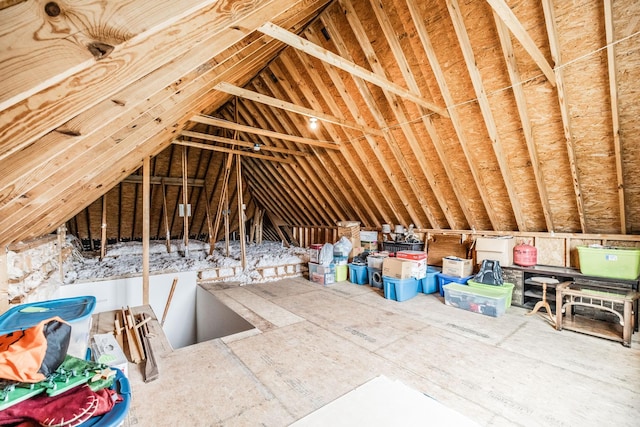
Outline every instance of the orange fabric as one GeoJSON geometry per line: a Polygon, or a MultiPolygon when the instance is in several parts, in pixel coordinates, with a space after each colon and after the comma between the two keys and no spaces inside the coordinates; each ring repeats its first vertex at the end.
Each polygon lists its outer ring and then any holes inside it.
{"type": "Polygon", "coordinates": [[[20,330],[4,335],[0,336],[0,378],[17,381],[32,383],[40,382],[46,378],[39,370],[45,357],[47,347],[47,339],[43,331],[44,326],[52,320],[63,322],[65,321],[58,317],[47,319],[32,327],[24,330],[20,330]]]}

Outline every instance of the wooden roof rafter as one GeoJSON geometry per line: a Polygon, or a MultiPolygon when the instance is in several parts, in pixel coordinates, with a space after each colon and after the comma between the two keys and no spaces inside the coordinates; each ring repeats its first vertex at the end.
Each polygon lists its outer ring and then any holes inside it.
{"type": "MultiPolygon", "coordinates": [[[[386,180],[393,182],[389,178],[388,165],[385,171],[386,159],[381,160],[377,145],[379,144],[373,137],[365,135],[364,141],[371,147],[380,166],[376,165],[367,170],[373,178],[373,183],[377,188],[382,197],[394,213],[384,218],[388,223],[394,223],[397,221],[404,224],[408,224],[412,223],[413,218],[402,203],[398,204],[391,196],[382,183],[386,180]]],[[[333,85],[341,94],[346,107],[354,118],[360,117],[360,113],[359,108],[352,98],[341,77],[335,68],[326,63],[321,61],[321,64],[328,75],[333,85]]],[[[311,26],[304,31],[309,40],[318,44],[320,43],[320,38],[311,26]]],[[[366,159],[361,150],[356,148],[356,152],[364,164],[371,163],[371,159],[366,159]]],[[[349,159],[349,154],[346,149],[342,149],[342,154],[346,157],[350,164],[357,164],[349,159]]],[[[298,51],[298,55],[303,61],[309,59],[304,57],[298,51]]],[[[352,144],[355,148],[359,142],[354,140],[352,144]]]]}
{"type": "Polygon", "coordinates": [[[540,169],[537,149],[533,135],[533,131],[527,107],[522,81],[514,53],[508,28],[501,18],[494,11],[494,19],[501,44],[514,95],[520,118],[520,122],[522,126],[522,130],[527,146],[536,182],[547,230],[554,231],[554,225],[542,167],[540,169]]]}
{"type": "MultiPolygon", "coordinates": [[[[421,229],[425,215],[428,221],[436,221],[428,206],[422,205],[418,206],[410,200],[412,196],[421,200],[421,190],[417,187],[415,178],[407,163],[405,158],[399,147],[396,138],[387,130],[384,140],[393,152],[393,159],[399,164],[402,174],[407,180],[409,184],[409,189],[398,180],[398,172],[390,163],[380,150],[374,149],[377,142],[368,137],[367,140],[379,161],[389,180],[393,185],[393,189],[400,199],[410,216],[410,224],[414,224],[421,229]],[[422,215],[418,209],[422,210],[422,215]]],[[[369,111],[381,128],[386,129],[388,128],[384,115],[377,104],[375,97],[364,81],[352,73],[350,76],[356,85],[359,93],[365,102],[369,111]]],[[[332,35],[331,40],[342,57],[352,59],[344,39],[337,30],[336,24],[331,16],[322,16],[321,20],[332,35]]],[[[358,29],[352,27],[355,35],[361,34],[358,29]]]]}
{"type": "MultiPolygon", "coordinates": [[[[351,198],[355,199],[354,208],[365,226],[378,226],[377,216],[373,209],[370,199],[365,200],[362,183],[364,176],[358,173],[350,174],[342,164],[342,159],[347,160],[343,153],[349,149],[344,145],[339,155],[332,151],[326,151],[328,160],[323,156],[317,156],[324,169],[335,168],[336,174],[346,185],[341,186],[343,192],[348,189],[351,198]],[[365,212],[360,211],[362,208],[365,212]]],[[[295,82],[305,82],[289,55],[283,54],[270,67],[280,70],[279,62],[295,82]]],[[[320,103],[313,92],[310,84],[298,84],[298,88],[305,100],[315,108],[319,107],[320,103]]],[[[309,77],[321,96],[326,93],[319,81],[319,76],[315,73],[308,73],[309,77]]],[[[290,84],[281,84],[282,88],[287,97],[296,101],[296,94],[290,84]]],[[[335,102],[331,97],[326,96],[322,99],[327,102],[328,110],[342,114],[338,107],[334,108],[335,102]]],[[[326,130],[333,139],[339,139],[336,131],[333,126],[326,126],[326,130]]],[[[299,55],[299,51],[291,50],[294,54],[299,55]]],[[[348,163],[355,168],[352,161],[348,163]]]]}
{"type": "MultiPolygon", "coordinates": [[[[325,198],[330,205],[337,218],[342,218],[351,217],[352,212],[346,212],[345,210],[353,210],[352,204],[347,202],[347,197],[342,190],[345,186],[340,186],[336,181],[337,175],[332,172],[331,165],[325,164],[321,160],[324,156],[318,155],[305,159],[303,164],[308,163],[311,169],[307,174],[316,173],[318,179],[326,185],[326,189],[320,186],[318,190],[325,198]]],[[[263,76],[261,80],[265,87],[274,95],[282,98],[286,95],[271,81],[263,76]]],[[[308,126],[306,121],[302,120],[300,116],[291,117],[291,122],[298,132],[302,133],[304,128],[308,126]]],[[[329,128],[333,128],[333,126],[324,125],[322,130],[328,132],[329,128]]],[[[272,64],[271,67],[279,71],[276,64],[272,64]]],[[[362,213],[358,212],[356,217],[360,218],[362,213]]],[[[302,100],[295,99],[296,103],[302,100]]]]}
{"type": "MultiPolygon", "coordinates": [[[[507,163],[502,147],[502,143],[486,92],[481,74],[476,61],[471,44],[463,19],[458,2],[458,0],[446,0],[447,7],[460,45],[476,96],[484,121],[489,137],[492,141],[492,145],[512,207],[512,211],[515,217],[517,225],[519,229],[526,229],[526,225],[517,192],[513,183],[510,169],[507,163]]],[[[497,229],[506,229],[499,223],[497,229]]],[[[491,209],[490,204],[487,208],[491,209]]]]}
{"type": "Polygon", "coordinates": [[[371,83],[396,94],[402,98],[409,100],[430,110],[444,117],[448,117],[448,113],[445,109],[425,100],[419,96],[409,91],[394,83],[387,80],[383,77],[371,72],[347,59],[337,55],[330,51],[313,44],[303,38],[296,35],[270,22],[262,25],[257,30],[269,36],[319,59],[371,83]]]}
{"type": "Polygon", "coordinates": [[[551,54],[555,64],[554,70],[556,75],[556,86],[563,127],[564,134],[568,157],[571,177],[576,201],[576,207],[580,224],[581,231],[586,233],[586,228],[583,198],[578,175],[576,158],[572,133],[571,128],[571,117],[569,109],[569,104],[564,82],[564,72],[562,66],[561,50],[556,21],[553,0],[542,0],[545,21],[551,54]]]}
{"type": "Polygon", "coordinates": [[[556,86],[556,78],[553,69],[526,30],[522,25],[509,6],[505,2],[505,0],[486,0],[493,10],[493,11],[506,26],[529,54],[534,61],[538,66],[552,86],[556,86]]]}
{"type": "MultiPolygon", "coordinates": [[[[337,207],[333,196],[322,183],[327,183],[330,178],[320,175],[326,173],[316,165],[312,166],[315,161],[314,157],[299,159],[296,169],[286,168],[293,185],[298,187],[301,194],[306,194],[308,200],[315,200],[314,204],[321,208],[322,219],[324,224],[331,224],[340,214],[340,209],[337,207]]],[[[271,109],[261,104],[243,104],[247,110],[245,114],[245,120],[252,118],[255,122],[261,126],[275,129],[279,128],[286,133],[299,133],[308,132],[306,122],[299,128],[294,128],[292,121],[295,117],[288,117],[285,111],[277,109],[271,109]]],[[[300,116],[294,115],[299,119],[300,116]]]]}
{"type": "MultiPolygon", "coordinates": [[[[321,223],[328,219],[325,211],[309,210],[307,201],[309,190],[300,185],[296,167],[286,164],[279,164],[277,168],[273,165],[266,164],[260,166],[264,173],[269,173],[269,178],[266,182],[277,182],[282,186],[289,189],[288,193],[285,197],[293,198],[296,206],[302,206],[301,212],[306,216],[307,222],[316,223],[321,223]]],[[[242,103],[239,110],[241,121],[247,123],[265,128],[269,128],[269,124],[263,117],[263,112],[254,104],[247,105],[242,103]]],[[[255,174],[255,167],[251,167],[251,171],[255,174]]],[[[266,138],[264,135],[259,137],[266,138]]],[[[268,185],[265,190],[268,190],[268,185]]]]}
{"type": "MultiPolygon", "coordinates": [[[[395,137],[393,133],[387,131],[385,139],[392,151],[401,171],[406,179],[412,194],[417,200],[420,207],[430,224],[437,228],[442,226],[424,196],[424,192],[419,186],[417,177],[418,173],[411,168],[407,161],[407,157],[424,158],[421,147],[414,134],[404,110],[401,106],[402,102],[394,93],[382,88],[383,93],[396,120],[405,138],[408,142],[411,151],[407,153],[402,150],[399,144],[399,138],[395,137]]],[[[385,76],[385,70],[380,63],[378,56],[365,31],[364,27],[351,3],[343,0],[338,1],[359,44],[362,49],[370,67],[378,75],[385,76]]],[[[358,84],[360,91],[380,125],[384,124],[385,129],[390,127],[386,124],[386,119],[382,113],[382,106],[377,106],[372,93],[365,85],[358,84]]],[[[337,46],[343,56],[348,55],[344,42],[340,42],[337,46]]],[[[425,161],[419,162],[421,171],[427,170],[425,161]]],[[[422,219],[415,219],[413,224],[422,224],[422,219]]],[[[327,16],[325,23],[330,20],[332,16],[327,16]]],[[[331,24],[335,27],[335,22],[331,24]]],[[[341,37],[336,34],[336,38],[341,37]]],[[[431,176],[430,171],[427,176],[431,176]]]]}
{"type": "MultiPolygon", "coordinates": [[[[454,105],[455,103],[447,84],[445,76],[432,44],[425,25],[416,4],[411,0],[406,0],[406,3],[422,45],[443,97],[446,105],[454,105]]],[[[458,138],[462,151],[466,158],[477,189],[482,200],[492,226],[497,227],[498,221],[495,212],[489,207],[489,196],[482,184],[482,178],[480,173],[471,160],[467,140],[463,131],[462,120],[454,107],[449,110],[450,114],[451,123],[458,138]]],[[[471,213],[463,190],[460,186],[455,176],[458,172],[453,170],[451,166],[444,162],[446,171],[452,185],[460,203],[460,205],[472,229],[479,229],[477,217],[471,213]]],[[[435,146],[441,149],[439,153],[442,158],[446,158],[446,154],[441,147],[435,146]]]]}
{"type": "Polygon", "coordinates": [[[619,116],[618,93],[617,74],[614,44],[615,35],[613,14],[612,9],[612,0],[604,0],[605,29],[606,35],[609,86],[612,120],[612,130],[615,158],[620,220],[620,230],[621,234],[627,234],[627,219],[625,197],[625,187],[620,136],[620,121],[619,116]]]}
{"type": "MultiPolygon", "coordinates": [[[[371,7],[376,15],[378,22],[382,29],[386,39],[389,44],[407,85],[412,92],[421,94],[419,87],[406,56],[403,51],[397,33],[392,26],[386,10],[378,0],[370,0],[371,7]]],[[[453,214],[453,210],[445,198],[440,184],[434,174],[432,166],[425,161],[419,161],[418,164],[420,169],[425,177],[444,216],[449,226],[440,228],[458,228],[456,219],[453,214]]],[[[405,118],[401,118],[402,127],[411,148],[416,156],[421,159],[425,157],[422,146],[425,144],[419,142],[405,118]]],[[[438,141],[436,129],[427,111],[422,106],[418,106],[422,114],[422,122],[428,130],[429,135],[436,138],[434,144],[438,141]]],[[[384,71],[378,61],[372,61],[372,67],[380,68],[380,72],[384,71]]],[[[374,56],[367,55],[368,58],[375,58],[375,51],[371,51],[374,56]]],[[[396,114],[403,114],[400,108],[396,114]]]]}

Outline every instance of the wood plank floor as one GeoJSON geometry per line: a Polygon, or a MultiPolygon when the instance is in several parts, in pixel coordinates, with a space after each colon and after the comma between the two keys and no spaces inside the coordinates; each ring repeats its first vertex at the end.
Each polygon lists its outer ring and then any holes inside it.
{"type": "Polygon", "coordinates": [[[402,382],[484,426],[637,426],[640,422],[640,334],[634,334],[632,347],[570,331],[557,331],[540,316],[525,316],[525,309],[511,307],[504,316],[493,318],[446,306],[439,294],[423,295],[401,303],[383,298],[382,291],[368,286],[342,282],[324,288],[300,277],[270,283],[246,285],[221,284],[208,287],[218,298],[254,325],[257,329],[175,350],[158,357],[160,380],[144,384],[138,366],[129,365],[133,402],[125,426],[286,426],[380,375],[402,382]]]}

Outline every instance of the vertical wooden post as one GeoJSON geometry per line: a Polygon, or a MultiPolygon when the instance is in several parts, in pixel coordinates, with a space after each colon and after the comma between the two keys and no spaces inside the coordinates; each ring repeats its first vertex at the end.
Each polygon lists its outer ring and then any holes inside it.
{"type": "Polygon", "coordinates": [[[6,248],[2,248],[0,252],[0,313],[3,313],[7,311],[9,307],[8,288],[9,284],[8,279],[8,258],[6,248]]]}
{"type": "Polygon", "coordinates": [[[245,207],[244,202],[242,185],[241,166],[241,157],[238,153],[236,160],[236,174],[237,172],[236,181],[237,185],[238,201],[238,210],[239,232],[240,239],[241,259],[241,263],[243,270],[246,269],[247,260],[246,259],[246,244],[245,240],[246,236],[245,223],[245,207]]]}
{"type": "Polygon", "coordinates": [[[211,241],[214,239],[213,232],[213,227],[211,219],[211,215],[209,203],[209,195],[206,184],[204,182],[203,187],[205,195],[205,201],[206,201],[205,205],[207,224],[209,236],[209,239],[210,245],[216,243],[211,241]]]}
{"type": "MultiPolygon", "coordinates": [[[[230,247],[229,243],[230,235],[230,218],[229,197],[229,193],[228,188],[225,192],[225,211],[224,216],[225,234],[226,256],[229,257],[230,255],[230,247]]],[[[228,155],[233,156],[232,153],[228,155]]]]}
{"type": "Polygon", "coordinates": [[[58,245],[58,259],[60,279],[60,283],[63,284],[64,282],[64,267],[63,269],[64,258],[63,253],[64,243],[66,239],[66,225],[62,225],[57,229],[58,245]]]}
{"type": "Polygon", "coordinates": [[[184,228],[184,251],[185,257],[189,257],[189,226],[188,203],[188,195],[187,172],[187,147],[183,145],[182,156],[182,169],[183,191],[184,221],[183,220],[184,228]]]}
{"type": "Polygon", "coordinates": [[[105,194],[102,199],[102,210],[101,233],[101,247],[99,260],[102,261],[106,254],[107,225],[106,223],[107,213],[107,195],[105,194]]]}
{"type": "Polygon", "coordinates": [[[168,217],[166,198],[166,187],[164,181],[164,177],[162,180],[162,185],[163,207],[163,212],[165,228],[167,253],[171,253],[171,234],[169,226],[168,217]]]}
{"type": "Polygon", "coordinates": [[[150,156],[145,156],[143,160],[143,240],[143,304],[149,304],[149,258],[150,220],[149,222],[150,214],[150,156]]]}

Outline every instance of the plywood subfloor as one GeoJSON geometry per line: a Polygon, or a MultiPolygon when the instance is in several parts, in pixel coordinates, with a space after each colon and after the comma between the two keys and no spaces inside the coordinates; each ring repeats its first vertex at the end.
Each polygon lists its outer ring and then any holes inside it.
{"type": "MultiPolygon", "coordinates": [[[[133,397],[126,426],[188,426],[287,426],[381,375],[400,382],[431,397],[481,425],[494,426],[636,426],[640,415],[640,334],[634,334],[632,347],[570,331],[556,332],[541,316],[524,317],[525,309],[511,307],[503,317],[493,318],[446,306],[438,294],[424,295],[400,303],[383,298],[380,289],[343,282],[325,288],[299,277],[276,282],[243,286],[217,285],[208,287],[220,299],[254,324],[259,330],[189,346],[159,357],[160,380],[145,384],[136,365],[129,366],[133,397]]],[[[390,400],[388,411],[395,410],[390,400]]]]}

